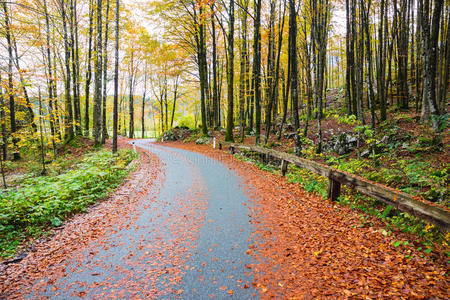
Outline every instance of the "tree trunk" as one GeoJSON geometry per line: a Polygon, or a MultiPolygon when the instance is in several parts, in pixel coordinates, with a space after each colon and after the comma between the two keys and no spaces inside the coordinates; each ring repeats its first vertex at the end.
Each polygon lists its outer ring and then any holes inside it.
{"type": "Polygon", "coordinates": [[[2,143],[1,147],[2,151],[1,157],[2,155],[2,161],[6,161],[7,159],[7,152],[8,144],[7,146],[8,140],[7,142],[8,136],[7,138],[6,123],[6,119],[5,108],[6,106],[4,102],[3,86],[1,84],[2,80],[1,71],[0,69],[0,119],[2,138],[2,143]]]}
{"type": "Polygon", "coordinates": [[[76,0],[70,0],[70,19],[69,23],[70,31],[70,40],[72,61],[72,76],[73,98],[73,102],[75,126],[75,133],[78,135],[82,135],[81,120],[80,95],[79,97],[79,63],[78,36],[78,30],[76,10],[76,0]]]}
{"type": "Polygon", "coordinates": [[[212,54],[213,88],[213,114],[214,128],[218,128],[220,125],[220,111],[218,95],[217,72],[218,65],[217,64],[217,49],[216,40],[215,15],[215,7],[213,2],[210,9],[214,12],[211,18],[212,36],[212,43],[213,49],[212,54]]]}
{"type": "Polygon", "coordinates": [[[90,128],[90,118],[89,114],[90,98],[90,88],[92,76],[92,66],[91,62],[92,54],[92,45],[93,27],[93,23],[94,7],[92,1],[94,0],[89,0],[89,24],[88,37],[87,62],[86,60],[87,66],[86,76],[85,95],[85,124],[84,128],[85,132],[85,136],[89,136],[90,128]]]}
{"type": "Polygon", "coordinates": [[[18,139],[15,135],[17,130],[16,124],[15,107],[14,91],[13,78],[13,52],[10,21],[9,13],[6,2],[4,2],[3,7],[5,15],[5,24],[7,44],[8,55],[9,59],[8,60],[8,88],[7,93],[9,96],[10,121],[10,130],[12,138],[13,146],[13,160],[20,160],[20,153],[17,147],[18,139]]]}
{"type": "Polygon", "coordinates": [[[108,56],[108,46],[109,24],[109,18],[110,4],[110,0],[107,0],[106,12],[105,23],[105,36],[103,50],[104,48],[103,54],[104,58],[103,73],[103,81],[102,104],[102,129],[101,144],[105,144],[106,140],[109,136],[108,135],[106,118],[107,88],[108,79],[107,81],[108,56]]]}
{"type": "Polygon", "coordinates": [[[121,0],[116,0],[116,4],[115,37],[115,65],[114,88],[114,97],[113,120],[113,153],[117,153],[117,139],[118,131],[117,133],[118,121],[118,104],[119,72],[119,29],[120,9],[119,5],[121,0]]]}
{"type": "Polygon", "coordinates": [[[292,114],[294,121],[294,127],[296,132],[295,141],[295,152],[297,156],[301,156],[301,139],[299,135],[299,131],[300,125],[298,111],[298,74],[297,51],[297,12],[295,6],[295,0],[289,0],[289,41],[288,45],[289,49],[290,67],[290,90],[292,106],[292,114]]]}
{"type": "Polygon", "coordinates": [[[101,114],[102,92],[102,64],[103,60],[102,51],[102,0],[97,0],[97,16],[96,14],[97,21],[97,25],[96,56],[94,61],[95,65],[95,90],[94,99],[93,122],[93,134],[95,141],[95,145],[97,146],[101,144],[101,114]]]}
{"type": "Polygon", "coordinates": [[[233,119],[233,111],[234,107],[233,103],[234,93],[234,18],[235,20],[234,11],[234,0],[230,0],[229,17],[228,47],[227,75],[227,87],[228,85],[227,94],[228,101],[227,122],[225,140],[230,142],[234,142],[233,133],[234,124],[233,119]]]}
{"type": "Polygon", "coordinates": [[[65,129],[64,134],[64,140],[67,142],[73,139],[74,135],[73,124],[73,111],[71,95],[70,93],[71,89],[71,78],[70,61],[71,57],[70,50],[70,43],[67,31],[67,26],[66,7],[65,0],[61,0],[61,10],[63,26],[63,32],[65,55],[65,104],[64,125],[65,129]]]}
{"type": "Polygon", "coordinates": [[[56,158],[57,154],[56,143],[56,137],[55,118],[57,118],[54,107],[54,101],[56,101],[56,95],[54,94],[55,86],[53,75],[52,60],[50,48],[50,27],[48,11],[47,5],[47,1],[44,0],[44,11],[46,23],[46,52],[47,56],[46,57],[48,65],[48,86],[49,116],[50,128],[54,157],[56,158]]]}
{"type": "MultiPolygon", "coordinates": [[[[420,4],[419,14],[421,15],[421,19],[423,39],[423,57],[424,71],[423,102],[423,107],[427,106],[431,115],[432,126],[435,131],[440,131],[440,122],[439,118],[440,114],[436,99],[436,74],[437,52],[439,36],[440,22],[440,18],[444,0],[435,0],[432,14],[431,25],[429,21],[430,9],[431,11],[430,0],[419,0],[420,4]]],[[[427,115],[423,115],[423,118],[427,118],[427,115]]]]}
{"type": "Polygon", "coordinates": [[[175,114],[178,95],[178,89],[179,75],[177,75],[175,83],[174,92],[174,99],[172,113],[170,127],[173,128],[174,118],[175,114]]]}
{"type": "Polygon", "coordinates": [[[260,140],[261,122],[261,34],[260,30],[261,22],[261,0],[255,0],[254,3],[255,7],[254,32],[254,40],[253,49],[254,53],[253,64],[253,73],[252,77],[253,85],[253,98],[252,102],[254,102],[256,108],[255,115],[255,127],[256,125],[255,132],[256,144],[259,144],[260,140]]]}

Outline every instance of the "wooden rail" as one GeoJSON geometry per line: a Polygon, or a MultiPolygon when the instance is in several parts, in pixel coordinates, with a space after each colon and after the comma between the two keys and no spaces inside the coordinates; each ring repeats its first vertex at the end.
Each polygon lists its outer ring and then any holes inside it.
{"type": "Polygon", "coordinates": [[[233,155],[236,149],[254,152],[281,160],[281,169],[283,177],[287,171],[287,167],[289,163],[309,170],[329,179],[328,197],[334,201],[339,197],[342,184],[354,189],[363,194],[381,201],[402,211],[432,223],[444,230],[449,231],[450,227],[450,209],[436,205],[428,201],[419,199],[405,193],[376,183],[349,173],[344,172],[328,166],[287,153],[265,148],[260,146],[247,145],[224,142],[219,142],[219,150],[223,147],[229,147],[230,153],[233,155]]]}

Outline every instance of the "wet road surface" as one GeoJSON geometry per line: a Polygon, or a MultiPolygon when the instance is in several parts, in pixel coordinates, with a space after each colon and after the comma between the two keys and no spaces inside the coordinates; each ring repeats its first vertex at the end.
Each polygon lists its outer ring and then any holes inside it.
{"type": "MultiPolygon", "coordinates": [[[[137,140],[136,145],[145,150],[156,154],[161,161],[162,172],[138,208],[139,214],[118,228],[100,244],[94,243],[75,260],[69,264],[64,277],[48,285],[46,293],[39,295],[57,299],[64,299],[76,297],[99,298],[116,297],[120,298],[201,299],[258,299],[257,295],[251,284],[253,279],[248,266],[253,263],[251,257],[246,254],[250,240],[251,226],[247,207],[248,199],[236,174],[222,163],[198,153],[156,145],[144,140],[137,140]]],[[[32,293],[29,298],[37,296],[32,293]]]]}

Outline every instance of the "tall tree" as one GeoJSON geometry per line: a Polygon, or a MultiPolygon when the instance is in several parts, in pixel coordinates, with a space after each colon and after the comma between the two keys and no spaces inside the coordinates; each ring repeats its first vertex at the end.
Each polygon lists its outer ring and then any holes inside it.
{"type": "Polygon", "coordinates": [[[117,153],[117,139],[118,131],[117,133],[118,125],[118,99],[119,77],[119,33],[120,5],[120,1],[116,0],[116,5],[115,28],[115,55],[114,78],[114,96],[113,119],[113,150],[112,148],[113,153],[117,153]]]}
{"type": "Polygon", "coordinates": [[[301,138],[299,134],[300,125],[298,111],[299,110],[298,103],[298,72],[297,49],[297,13],[295,0],[289,0],[289,47],[290,69],[290,92],[291,96],[292,108],[294,123],[294,129],[296,130],[295,145],[296,145],[295,149],[296,155],[301,156],[301,138]]]}
{"type": "Polygon", "coordinates": [[[64,140],[68,141],[72,140],[74,136],[73,123],[73,110],[71,94],[71,74],[70,63],[71,57],[70,48],[70,43],[68,35],[67,24],[66,4],[65,0],[61,0],[60,4],[61,6],[61,14],[63,26],[63,36],[64,42],[65,62],[65,112],[64,125],[65,129],[64,134],[64,140]]]}
{"type": "Polygon", "coordinates": [[[422,53],[424,68],[424,77],[422,103],[422,117],[425,119],[431,116],[432,125],[435,131],[440,130],[440,122],[439,118],[440,114],[439,108],[437,104],[436,89],[436,69],[438,45],[440,25],[440,21],[444,0],[434,0],[432,4],[430,0],[419,0],[419,12],[423,42],[423,53],[422,53]],[[430,20],[430,14],[431,16],[431,23],[430,20]]]}
{"type": "Polygon", "coordinates": [[[261,24],[261,7],[262,5],[261,0],[255,0],[254,3],[255,16],[254,21],[254,29],[253,52],[253,66],[252,75],[253,97],[252,101],[255,105],[255,139],[257,145],[260,141],[261,121],[261,34],[260,30],[261,24]]]}
{"type": "Polygon", "coordinates": [[[228,44],[228,50],[227,73],[227,96],[228,100],[227,121],[225,140],[230,142],[234,141],[233,134],[233,129],[234,125],[233,118],[234,117],[233,110],[234,106],[233,102],[234,94],[234,24],[235,20],[234,9],[234,0],[230,0],[229,7],[229,21],[228,44]]]}
{"type": "Polygon", "coordinates": [[[317,152],[322,153],[322,128],[323,106],[324,83],[326,56],[329,26],[329,11],[330,9],[328,0],[320,0],[317,2],[312,2],[312,29],[314,48],[314,53],[313,53],[315,69],[315,74],[314,95],[317,103],[318,119],[318,137],[317,152]]]}
{"type": "Polygon", "coordinates": [[[15,91],[14,92],[13,73],[13,49],[11,31],[11,26],[9,12],[6,2],[3,2],[3,8],[5,16],[5,35],[7,40],[8,60],[8,88],[7,93],[9,96],[10,123],[10,132],[11,132],[14,149],[13,150],[13,160],[20,160],[20,153],[17,147],[18,139],[16,135],[17,128],[16,124],[15,105],[15,101],[14,97],[15,91]]]}
{"type": "Polygon", "coordinates": [[[215,1],[213,1],[211,5],[212,14],[211,19],[212,44],[212,61],[213,83],[213,92],[212,96],[213,102],[213,114],[214,128],[218,128],[221,124],[220,119],[220,102],[218,88],[218,79],[217,70],[218,66],[217,59],[217,48],[216,35],[215,12],[215,1]]]}
{"type": "Polygon", "coordinates": [[[73,97],[74,118],[75,124],[75,131],[77,135],[82,135],[81,118],[80,94],[79,96],[80,88],[80,82],[79,73],[80,69],[78,41],[78,29],[77,6],[77,0],[70,0],[70,19],[69,23],[70,29],[70,42],[72,69],[72,75],[73,97]]]}
{"type": "Polygon", "coordinates": [[[102,86],[102,64],[103,60],[102,51],[102,0],[97,0],[97,6],[96,4],[97,11],[96,15],[97,21],[96,20],[97,25],[96,28],[97,32],[96,49],[96,55],[94,59],[95,69],[95,89],[94,98],[93,121],[93,134],[95,141],[95,145],[101,145],[101,118],[102,86]]]}
{"type": "Polygon", "coordinates": [[[90,89],[92,77],[92,66],[91,62],[92,54],[93,25],[94,13],[94,9],[93,0],[89,0],[89,18],[88,41],[88,45],[86,62],[87,66],[86,70],[85,91],[85,111],[84,122],[85,120],[84,129],[85,135],[89,137],[90,125],[90,117],[89,113],[90,101],[90,89]]]}
{"type": "Polygon", "coordinates": [[[107,125],[106,121],[107,119],[106,115],[107,111],[106,107],[107,97],[107,84],[108,82],[107,77],[108,71],[107,73],[108,65],[108,48],[109,26],[110,0],[107,0],[106,5],[105,28],[105,34],[103,50],[103,57],[104,55],[103,64],[103,81],[102,104],[102,132],[101,143],[105,145],[105,142],[108,137],[107,125]]]}

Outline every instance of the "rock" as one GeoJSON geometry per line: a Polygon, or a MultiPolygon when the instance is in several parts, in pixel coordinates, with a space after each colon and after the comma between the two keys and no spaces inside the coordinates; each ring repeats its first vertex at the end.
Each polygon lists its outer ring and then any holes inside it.
{"type": "Polygon", "coordinates": [[[186,127],[177,127],[163,133],[163,134],[161,138],[162,141],[173,141],[182,140],[186,138],[192,134],[190,133],[192,133],[190,129],[186,127]]]}
{"type": "Polygon", "coordinates": [[[212,139],[206,138],[200,138],[196,140],[196,144],[209,144],[211,140],[212,139]]]}
{"type": "Polygon", "coordinates": [[[285,139],[294,139],[296,137],[296,133],[294,132],[292,133],[285,133],[284,136],[285,139]]]}
{"type": "Polygon", "coordinates": [[[370,150],[366,150],[361,153],[361,157],[368,158],[370,156],[371,152],[370,150]]]}
{"type": "Polygon", "coordinates": [[[383,137],[380,141],[380,143],[387,144],[388,143],[390,139],[388,135],[387,135],[383,136],[383,137]]]}
{"type": "Polygon", "coordinates": [[[350,134],[344,132],[336,135],[332,136],[329,142],[328,143],[328,148],[337,153],[340,155],[342,155],[350,153],[356,148],[357,144],[357,138],[353,136],[350,134]]]}

